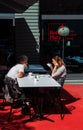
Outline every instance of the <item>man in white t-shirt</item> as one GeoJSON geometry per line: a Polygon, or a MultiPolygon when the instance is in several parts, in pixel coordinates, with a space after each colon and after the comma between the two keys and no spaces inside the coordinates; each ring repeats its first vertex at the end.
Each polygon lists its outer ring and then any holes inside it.
{"type": "Polygon", "coordinates": [[[24,70],[26,66],[27,68],[28,61],[28,57],[25,55],[23,55],[18,58],[18,63],[10,69],[6,75],[4,80],[5,86],[5,95],[4,95],[7,101],[12,102],[13,102],[13,99],[19,99],[20,102],[20,100],[23,101],[22,113],[25,114],[30,114],[30,106],[29,97],[28,100],[23,92],[23,90],[19,88],[17,81],[18,76],[20,78],[24,76],[25,75],[24,70]]]}
{"type": "Polygon", "coordinates": [[[18,63],[10,69],[6,76],[11,78],[15,80],[15,78],[16,80],[18,76],[20,78],[24,76],[24,70],[28,63],[28,57],[24,55],[20,56],[18,59],[18,63]]]}
{"type": "Polygon", "coordinates": [[[10,94],[12,98],[16,98],[23,97],[22,91],[19,87],[17,81],[18,76],[19,78],[23,77],[25,73],[24,74],[24,70],[28,63],[28,57],[25,55],[23,55],[18,58],[18,63],[10,69],[6,75],[4,80],[5,84],[7,84],[9,91],[10,94]]]}

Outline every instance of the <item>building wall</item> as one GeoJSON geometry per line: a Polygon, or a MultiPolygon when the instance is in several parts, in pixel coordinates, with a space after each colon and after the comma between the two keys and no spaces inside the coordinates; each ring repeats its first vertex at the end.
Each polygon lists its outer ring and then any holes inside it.
{"type": "Polygon", "coordinates": [[[25,12],[20,14],[18,13],[15,14],[15,29],[16,33],[15,31],[16,36],[14,37],[16,37],[15,42],[16,40],[16,56],[23,54],[24,54],[28,55],[29,59],[29,63],[39,63],[39,2],[38,2],[34,4],[28,8],[25,12]]]}

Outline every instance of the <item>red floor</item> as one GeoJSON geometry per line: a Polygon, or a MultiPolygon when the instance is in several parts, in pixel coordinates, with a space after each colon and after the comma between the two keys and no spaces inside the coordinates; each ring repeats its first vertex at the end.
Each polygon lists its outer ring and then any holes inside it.
{"type": "Polygon", "coordinates": [[[65,84],[64,87],[64,91],[62,93],[63,103],[64,109],[63,113],[64,117],[63,120],[61,120],[60,115],[60,113],[54,111],[54,108],[50,109],[50,113],[45,115],[46,116],[51,119],[55,121],[56,122],[51,122],[47,120],[42,120],[38,119],[30,122],[27,122],[28,117],[27,115],[25,116],[21,114],[20,109],[14,109],[13,112],[11,119],[12,120],[8,123],[7,121],[9,109],[9,106],[5,106],[3,110],[2,111],[2,106],[0,106],[0,130],[83,130],[83,84],[65,84]]]}

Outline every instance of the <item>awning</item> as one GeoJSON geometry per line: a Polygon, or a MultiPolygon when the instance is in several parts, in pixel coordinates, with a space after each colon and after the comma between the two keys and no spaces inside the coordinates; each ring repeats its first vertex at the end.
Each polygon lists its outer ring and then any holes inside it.
{"type": "Polygon", "coordinates": [[[39,0],[0,0],[0,12],[3,13],[13,13],[11,12],[18,13],[23,13],[27,8],[28,10],[28,6],[29,7],[38,1],[39,0]]]}

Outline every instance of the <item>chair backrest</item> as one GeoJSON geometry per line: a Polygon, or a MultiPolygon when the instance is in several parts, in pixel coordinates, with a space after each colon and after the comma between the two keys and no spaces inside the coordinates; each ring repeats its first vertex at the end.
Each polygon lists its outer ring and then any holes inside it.
{"type": "Polygon", "coordinates": [[[4,89],[5,98],[11,102],[12,100],[13,102],[13,100],[18,98],[18,94],[15,88],[13,87],[17,87],[15,85],[15,81],[9,78],[5,78],[4,81],[5,86],[4,89]]]}
{"type": "Polygon", "coordinates": [[[6,83],[3,89],[2,88],[4,96],[4,97],[8,102],[12,103],[13,101],[13,99],[10,95],[9,90],[7,85],[6,83]]]}

